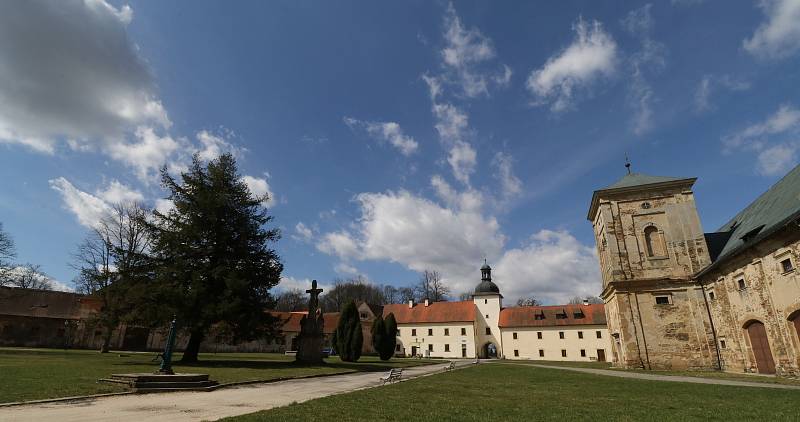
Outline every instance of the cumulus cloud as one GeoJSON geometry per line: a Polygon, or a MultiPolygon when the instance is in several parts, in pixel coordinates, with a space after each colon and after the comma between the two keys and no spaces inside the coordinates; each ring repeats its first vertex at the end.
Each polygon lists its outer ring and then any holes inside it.
{"type": "Polygon", "coordinates": [[[176,207],[173,201],[169,199],[155,199],[155,210],[164,215],[166,215],[176,207]]]}
{"type": "MultiPolygon", "coordinates": [[[[242,155],[243,149],[236,146],[229,142],[229,140],[221,136],[212,133],[206,130],[201,130],[195,135],[200,145],[196,150],[196,153],[201,160],[207,161],[211,161],[226,153],[230,153],[239,158],[242,155]]],[[[232,136],[233,132],[229,132],[227,136],[232,136]]]]}
{"type": "Polygon", "coordinates": [[[740,131],[726,136],[722,138],[724,153],[731,153],[737,151],[754,151],[758,153],[758,157],[756,165],[756,172],[766,176],[771,176],[783,174],[797,164],[798,134],[800,130],[800,110],[789,104],[783,104],[771,115],[761,122],[752,124],[740,131]]]}
{"type": "Polygon", "coordinates": [[[493,83],[498,86],[508,86],[512,75],[512,69],[503,63],[498,70],[490,70],[487,65],[496,57],[496,52],[490,39],[484,35],[476,28],[465,28],[452,3],[449,3],[444,18],[444,48],[440,51],[444,67],[454,74],[454,78],[465,97],[476,97],[489,94],[489,86],[493,83]]]}
{"type": "Polygon", "coordinates": [[[599,267],[594,248],[584,245],[567,232],[561,231],[541,230],[532,236],[523,247],[506,250],[494,267],[494,277],[506,298],[534,296],[546,303],[555,304],[565,304],[574,296],[598,295],[602,287],[599,267]]]}
{"type": "Polygon", "coordinates": [[[338,231],[324,234],[317,245],[316,244],[317,249],[324,253],[337,256],[344,259],[360,256],[361,250],[355,239],[347,231],[338,231]]]}
{"type": "Polygon", "coordinates": [[[102,0],[92,1],[68,0],[57,2],[32,0],[23,2],[0,2],[0,142],[23,144],[39,152],[53,153],[59,143],[69,141],[72,146],[96,145],[119,141],[128,130],[141,125],[169,127],[170,123],[165,110],[157,96],[152,77],[145,63],[138,55],[136,46],[128,39],[127,26],[132,18],[132,10],[127,5],[117,9],[102,0]]]}
{"type": "Polygon", "coordinates": [[[135,133],[135,140],[118,142],[109,145],[107,150],[110,157],[123,163],[132,169],[139,179],[146,183],[150,183],[157,179],[159,170],[170,161],[170,156],[181,148],[181,144],[168,135],[159,136],[152,127],[138,127],[135,133]]]}
{"type": "Polygon", "coordinates": [[[535,98],[534,104],[550,104],[551,111],[558,112],[563,111],[573,107],[576,100],[576,91],[583,89],[587,89],[599,79],[612,76],[615,72],[617,60],[617,45],[611,36],[602,27],[601,23],[596,21],[589,23],[580,18],[573,26],[576,36],[572,43],[562,51],[548,59],[542,67],[531,72],[527,81],[527,88],[535,98]]]}
{"type": "Polygon", "coordinates": [[[98,197],[111,204],[121,204],[135,202],[140,202],[144,200],[144,196],[141,192],[121,183],[116,180],[112,180],[106,188],[97,192],[98,197]]]}
{"type": "MultiPolygon", "coordinates": [[[[289,276],[282,276],[280,282],[276,287],[276,291],[280,292],[285,291],[296,289],[303,291],[310,289],[312,284],[312,279],[306,278],[300,278],[289,276]]],[[[325,291],[330,291],[334,285],[323,283],[318,283],[318,288],[322,288],[324,292],[325,291]]]]}
{"type": "Polygon", "coordinates": [[[761,59],[781,59],[792,55],[800,49],[800,0],[763,0],[758,3],[767,18],[755,31],[752,37],[744,40],[742,44],[743,48],[752,55],[761,59]]]}
{"type": "Polygon", "coordinates": [[[334,266],[334,269],[337,273],[345,275],[355,275],[359,274],[359,273],[358,269],[353,266],[349,264],[341,262],[334,266]]]}
{"type": "Polygon", "coordinates": [[[109,204],[99,197],[80,190],[63,177],[60,177],[49,181],[50,187],[56,191],[61,195],[64,207],[75,215],[81,225],[91,228],[96,226],[111,210],[109,204]]]}
{"type": "Polygon", "coordinates": [[[779,176],[785,174],[795,166],[797,162],[797,143],[786,143],[768,147],[761,151],[758,156],[756,171],[759,173],[766,176],[779,176]]]}
{"type": "Polygon", "coordinates": [[[346,116],[343,120],[351,129],[362,128],[372,137],[380,141],[388,142],[405,156],[409,156],[418,150],[418,143],[411,137],[404,134],[399,124],[395,122],[377,122],[363,121],[346,116]]]}
{"type": "Polygon", "coordinates": [[[510,199],[519,195],[522,191],[522,182],[513,174],[513,159],[509,154],[498,152],[491,163],[496,170],[494,176],[499,180],[501,187],[501,194],[504,199],[510,199]]]}
{"type": "Polygon", "coordinates": [[[432,109],[436,121],[435,128],[443,145],[448,149],[447,161],[451,168],[455,178],[466,185],[469,185],[470,176],[474,172],[477,161],[477,153],[467,140],[469,135],[468,122],[468,115],[459,108],[449,103],[440,104],[434,103],[432,109]]]}
{"type": "Polygon", "coordinates": [[[313,230],[301,222],[298,222],[295,227],[295,232],[292,236],[295,240],[308,242],[312,240],[314,236],[313,230]]]}
{"type": "Polygon", "coordinates": [[[260,178],[247,175],[242,177],[242,181],[246,184],[253,195],[259,198],[265,198],[263,202],[262,202],[265,207],[272,207],[275,203],[275,196],[265,178],[260,178]]]}

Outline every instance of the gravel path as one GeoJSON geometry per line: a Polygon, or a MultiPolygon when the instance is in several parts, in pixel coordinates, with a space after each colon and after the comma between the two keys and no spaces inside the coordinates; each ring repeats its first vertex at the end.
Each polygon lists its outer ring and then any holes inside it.
{"type": "MultiPolygon", "coordinates": [[[[0,408],[0,421],[55,421],[59,422],[86,421],[140,422],[175,421],[197,421],[212,420],[264,410],[327,396],[380,386],[379,377],[384,374],[372,372],[339,375],[335,376],[257,384],[221,389],[210,392],[185,392],[123,395],[71,401],[16,406],[0,408]]],[[[446,361],[438,364],[403,369],[403,380],[443,372],[446,361]]],[[[468,366],[471,362],[464,361],[455,363],[459,367],[468,366]]]]}

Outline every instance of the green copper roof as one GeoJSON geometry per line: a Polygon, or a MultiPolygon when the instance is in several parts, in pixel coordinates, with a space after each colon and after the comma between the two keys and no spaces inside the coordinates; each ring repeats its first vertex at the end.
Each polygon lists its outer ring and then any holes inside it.
{"type": "Polygon", "coordinates": [[[800,215],[800,166],[797,166],[782,179],[765,192],[743,210],[717,230],[715,234],[727,236],[727,241],[722,245],[717,258],[715,264],[749,247],[795,219],[800,215]]]}
{"type": "Polygon", "coordinates": [[[684,178],[679,178],[660,176],[652,176],[640,173],[631,173],[626,175],[613,184],[602,189],[602,190],[606,190],[629,187],[675,181],[684,180],[684,178]]]}

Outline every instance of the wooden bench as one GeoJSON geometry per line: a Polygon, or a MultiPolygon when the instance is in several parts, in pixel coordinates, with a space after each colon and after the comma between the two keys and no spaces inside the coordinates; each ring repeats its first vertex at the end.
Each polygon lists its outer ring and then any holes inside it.
{"type": "Polygon", "coordinates": [[[444,371],[451,371],[455,369],[455,362],[453,361],[451,361],[448,365],[444,367],[444,371]]]}
{"type": "Polygon", "coordinates": [[[402,375],[403,369],[401,368],[393,368],[386,374],[380,378],[380,380],[384,386],[387,382],[389,383],[397,381],[400,381],[402,375]]]}

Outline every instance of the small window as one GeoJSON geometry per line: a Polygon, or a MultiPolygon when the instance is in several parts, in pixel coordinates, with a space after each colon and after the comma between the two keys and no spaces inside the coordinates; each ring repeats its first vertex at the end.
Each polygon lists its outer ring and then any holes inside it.
{"type": "Polygon", "coordinates": [[[486,319],[489,319],[489,315],[487,313],[485,316],[486,319]]]}
{"type": "Polygon", "coordinates": [[[514,355],[515,357],[519,357],[519,351],[515,349],[514,351],[514,355]]]}
{"type": "Polygon", "coordinates": [[[714,291],[709,291],[708,293],[708,297],[710,301],[714,301],[715,299],[715,295],[714,291]]]}
{"type": "Polygon", "coordinates": [[[542,332],[537,332],[537,339],[542,339],[542,332]]]}
{"type": "Polygon", "coordinates": [[[360,318],[365,320],[365,319],[369,318],[368,317],[367,313],[362,312],[361,314],[360,312],[360,318]]]}
{"type": "Polygon", "coordinates": [[[737,285],[739,290],[743,290],[747,287],[744,279],[742,278],[737,280],[737,285]]]}
{"type": "Polygon", "coordinates": [[[539,349],[539,357],[544,357],[544,351],[543,349],[539,349]]]}
{"type": "Polygon", "coordinates": [[[560,339],[564,339],[565,337],[565,335],[563,331],[559,332],[559,337],[560,339]]]}
{"type": "Polygon", "coordinates": [[[556,314],[556,319],[567,319],[568,316],[567,315],[565,312],[561,312],[556,314]]]}
{"type": "Polygon", "coordinates": [[[488,304],[488,299],[484,299],[484,303],[487,304],[488,304]]]}
{"type": "Polygon", "coordinates": [[[415,336],[417,335],[416,330],[417,329],[412,329],[412,334],[410,335],[415,336]]]}
{"type": "Polygon", "coordinates": [[[428,329],[428,336],[433,336],[433,329],[428,329]]]}
{"type": "Polygon", "coordinates": [[[444,349],[445,352],[449,352],[450,350],[450,346],[449,344],[445,344],[444,349]]]}
{"type": "Polygon", "coordinates": [[[726,347],[726,340],[724,339],[720,339],[720,347],[723,349],[727,348],[726,347]]]}
{"type": "Polygon", "coordinates": [[[435,345],[432,344],[428,344],[428,351],[433,352],[434,348],[433,346],[435,345]]]}
{"type": "Polygon", "coordinates": [[[445,336],[449,336],[449,328],[445,328],[444,330],[444,334],[445,336]]]}
{"type": "Polygon", "coordinates": [[[567,357],[567,351],[566,349],[562,349],[561,351],[562,357],[567,357]]]}
{"type": "Polygon", "coordinates": [[[397,344],[395,350],[396,352],[400,352],[401,350],[401,345],[399,344],[397,344]]]}
{"type": "Polygon", "coordinates": [[[793,271],[794,269],[790,257],[785,259],[781,261],[781,266],[783,273],[787,273],[793,271]]]}
{"type": "Polygon", "coordinates": [[[491,329],[490,327],[486,327],[485,330],[485,334],[487,335],[491,335],[491,329]]]}
{"type": "Polygon", "coordinates": [[[580,356],[582,357],[586,357],[586,353],[585,349],[581,349],[580,352],[580,356]]]}
{"type": "Polygon", "coordinates": [[[518,335],[517,332],[513,332],[513,339],[516,340],[518,339],[518,335]]]}
{"type": "Polygon", "coordinates": [[[600,339],[601,337],[602,339],[602,332],[600,331],[596,331],[596,338],[600,339]]]}
{"type": "Polygon", "coordinates": [[[466,328],[461,328],[461,334],[462,336],[466,335],[466,328]]]}
{"type": "Polygon", "coordinates": [[[396,335],[399,336],[401,335],[400,329],[397,329],[396,331],[396,335]]]}
{"type": "Polygon", "coordinates": [[[582,311],[581,313],[580,311],[578,312],[573,313],[573,318],[576,319],[584,319],[585,317],[585,316],[582,311]]]}
{"type": "Polygon", "coordinates": [[[656,305],[669,305],[670,303],[670,297],[668,296],[657,296],[656,295],[655,300],[656,305]]]}
{"type": "Polygon", "coordinates": [[[545,318],[545,316],[543,312],[541,312],[539,313],[534,315],[536,321],[537,320],[544,320],[545,318]]]}
{"type": "Polygon", "coordinates": [[[582,331],[578,331],[578,337],[579,339],[583,339],[583,333],[582,331]]]}

